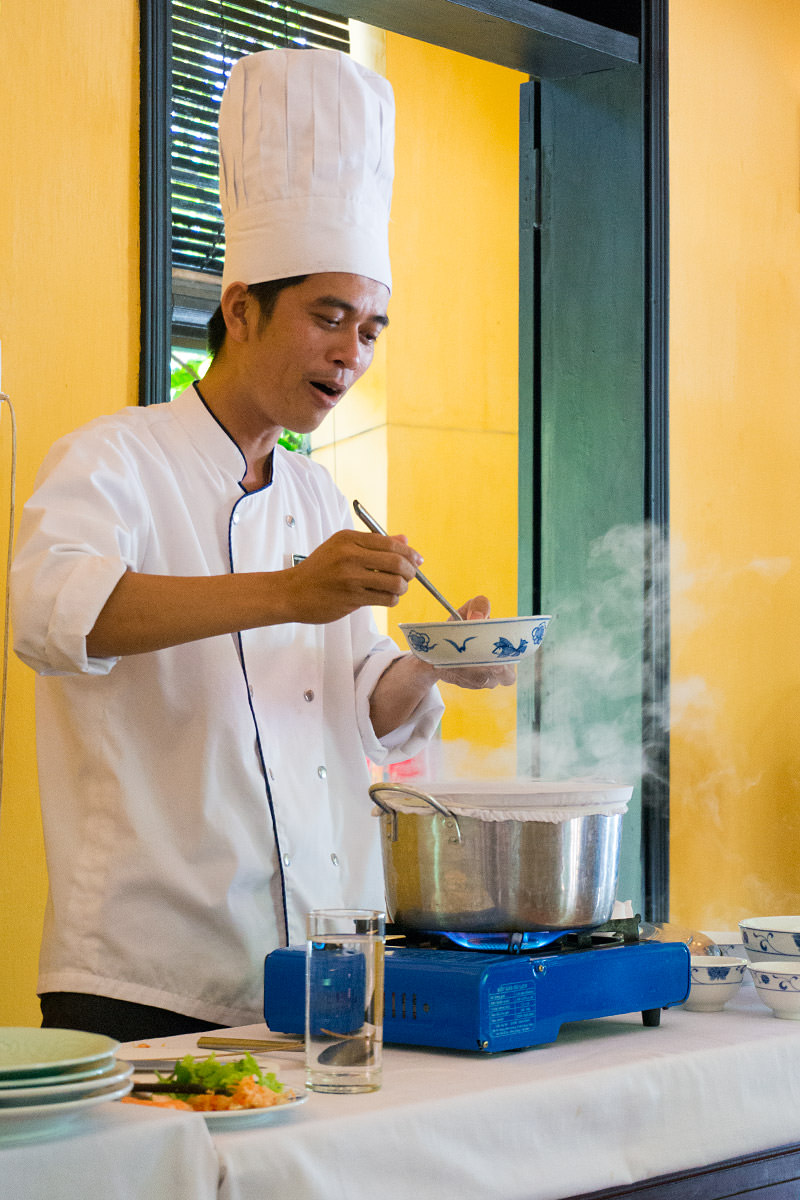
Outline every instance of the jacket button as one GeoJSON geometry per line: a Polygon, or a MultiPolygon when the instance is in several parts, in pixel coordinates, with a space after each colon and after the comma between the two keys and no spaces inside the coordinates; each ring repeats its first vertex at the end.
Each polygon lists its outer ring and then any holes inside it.
{"type": "Polygon", "coordinates": [[[313,701],[315,697],[315,692],[311,689],[307,689],[303,694],[304,700],[309,703],[313,701]]]}
{"type": "Polygon", "coordinates": [[[326,779],[327,775],[327,770],[324,765],[320,765],[317,769],[317,774],[320,779],[326,779]]]}
{"type": "Polygon", "coordinates": [[[285,522],[288,527],[293,528],[296,524],[294,516],[290,514],[285,515],[285,522]]]}
{"type": "Polygon", "coordinates": [[[335,853],[331,853],[330,857],[331,861],[334,866],[338,866],[339,861],[338,857],[335,853]]]}
{"type": "Polygon", "coordinates": [[[286,867],[290,867],[291,863],[290,855],[286,854],[283,857],[283,862],[286,867]]]}

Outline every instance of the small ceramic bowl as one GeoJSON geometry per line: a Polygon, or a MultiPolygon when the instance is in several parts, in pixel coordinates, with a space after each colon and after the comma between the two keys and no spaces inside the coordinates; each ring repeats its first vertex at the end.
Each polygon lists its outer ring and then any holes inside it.
{"type": "Polygon", "coordinates": [[[720,1011],[740,988],[747,965],[745,958],[707,955],[701,956],[692,955],[690,962],[690,993],[683,1007],[692,1011],[703,1012],[720,1011]]]}
{"type": "Polygon", "coordinates": [[[747,958],[741,934],[738,930],[712,931],[703,931],[717,949],[712,952],[725,956],[732,957],[747,958]]]}
{"type": "Polygon", "coordinates": [[[761,1001],[771,1009],[776,1017],[785,1019],[800,1020],[800,963],[769,961],[747,965],[747,969],[750,973],[761,1001]]]}
{"type": "Polygon", "coordinates": [[[510,662],[514,663],[533,654],[542,642],[551,616],[529,616],[503,619],[406,623],[400,625],[410,648],[416,657],[436,667],[492,666],[510,662]]]}
{"type": "Polygon", "coordinates": [[[767,962],[772,963],[784,961],[794,962],[800,964],[800,916],[780,916],[744,919],[738,923],[748,959],[752,962],[767,962]]]}

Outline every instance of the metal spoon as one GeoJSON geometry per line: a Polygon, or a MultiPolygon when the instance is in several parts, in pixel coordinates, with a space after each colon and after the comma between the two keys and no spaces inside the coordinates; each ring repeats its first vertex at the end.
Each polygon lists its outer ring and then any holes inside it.
{"type": "MultiPolygon", "coordinates": [[[[434,586],[421,571],[416,570],[416,578],[457,621],[463,621],[463,617],[434,586]]],[[[353,500],[353,507],[356,514],[372,531],[383,536],[388,536],[386,532],[380,525],[363,507],[358,500],[353,500]]]]}
{"type": "Polygon", "coordinates": [[[323,1065],[357,1066],[369,1063],[374,1052],[371,1040],[363,1036],[336,1042],[322,1050],[317,1057],[317,1062],[323,1065]]]}

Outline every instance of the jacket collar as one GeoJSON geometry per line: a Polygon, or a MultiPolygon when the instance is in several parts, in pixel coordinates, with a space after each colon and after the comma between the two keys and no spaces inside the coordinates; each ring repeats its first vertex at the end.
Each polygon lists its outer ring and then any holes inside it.
{"type": "Polygon", "coordinates": [[[246,460],[237,443],[209,409],[195,385],[191,385],[170,403],[188,436],[201,454],[216,465],[220,471],[239,483],[246,471],[246,460]]]}

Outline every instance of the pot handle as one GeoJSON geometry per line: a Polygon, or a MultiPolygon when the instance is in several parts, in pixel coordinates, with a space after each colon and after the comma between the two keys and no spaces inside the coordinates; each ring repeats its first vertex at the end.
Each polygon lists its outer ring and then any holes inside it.
{"type": "Polygon", "coordinates": [[[395,815],[396,810],[388,803],[379,799],[378,793],[390,793],[402,796],[410,796],[428,804],[447,820],[451,822],[456,836],[453,840],[460,843],[461,839],[460,828],[456,816],[433,796],[407,785],[388,783],[376,783],[369,786],[370,796],[374,803],[387,815],[395,815]]]}
{"type": "Polygon", "coordinates": [[[421,800],[428,804],[443,816],[455,819],[453,814],[439,801],[434,797],[405,784],[385,783],[378,783],[370,785],[369,792],[372,799],[383,812],[390,813],[395,811],[390,804],[383,803],[378,798],[378,792],[384,792],[408,796],[421,800]]]}

